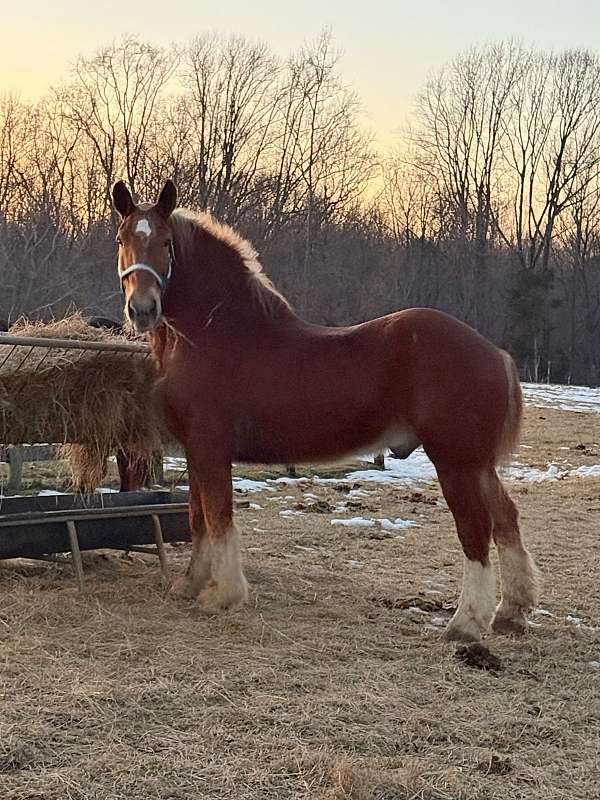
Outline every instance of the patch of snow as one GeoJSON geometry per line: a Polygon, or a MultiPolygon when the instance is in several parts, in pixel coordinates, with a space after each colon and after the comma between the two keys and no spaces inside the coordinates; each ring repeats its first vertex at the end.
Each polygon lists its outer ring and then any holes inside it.
{"type": "Polygon", "coordinates": [[[336,526],[357,527],[372,527],[379,525],[384,530],[399,530],[415,526],[419,524],[411,520],[404,520],[400,518],[393,520],[382,518],[353,517],[348,519],[332,519],[331,524],[336,526]]]}
{"type": "Polygon", "coordinates": [[[446,619],[442,617],[436,616],[437,617],[432,617],[430,621],[432,625],[437,627],[444,626],[445,626],[447,621],[446,619]]]}
{"type": "Polygon", "coordinates": [[[287,509],[279,512],[279,515],[285,517],[300,516],[304,515],[302,511],[298,510],[296,510],[287,509]]]}
{"type": "Polygon", "coordinates": [[[353,489],[348,492],[347,497],[351,499],[370,496],[377,493],[373,490],[357,489],[353,489]]]}
{"type": "Polygon", "coordinates": [[[335,526],[354,527],[375,527],[375,520],[367,518],[361,517],[354,517],[347,519],[332,519],[331,524],[335,526]]]}
{"type": "Polygon", "coordinates": [[[250,502],[252,503],[249,504],[249,508],[253,510],[260,510],[264,507],[259,504],[250,502]]]}
{"type": "Polygon", "coordinates": [[[524,404],[540,408],[552,408],[583,413],[600,413],[600,388],[593,388],[581,386],[571,386],[551,384],[538,384],[522,383],[524,404]]]}
{"type": "Polygon", "coordinates": [[[589,666],[593,668],[594,669],[600,669],[600,661],[593,660],[593,661],[588,662],[589,666]]]}
{"type": "Polygon", "coordinates": [[[349,473],[344,480],[349,481],[361,481],[377,483],[397,484],[401,483],[430,482],[436,479],[437,475],[434,466],[420,447],[406,459],[397,459],[390,457],[385,459],[385,470],[360,470],[349,473]]]}
{"type": "Polygon", "coordinates": [[[425,579],[425,583],[429,584],[431,586],[436,587],[439,589],[447,589],[447,586],[443,583],[441,583],[438,581],[430,579],[425,579]]]}
{"type": "Polygon", "coordinates": [[[187,459],[183,457],[163,457],[163,468],[167,470],[178,470],[187,468],[187,459]]]}
{"type": "Polygon", "coordinates": [[[515,461],[513,464],[508,467],[504,468],[500,471],[502,476],[508,479],[527,482],[540,482],[557,480],[566,476],[569,471],[561,470],[556,464],[550,463],[545,471],[532,467],[527,467],[515,461]]]}
{"type": "Polygon", "coordinates": [[[234,490],[250,492],[259,492],[269,490],[269,485],[264,481],[260,481],[235,477],[232,480],[234,490]]]}
{"type": "Polygon", "coordinates": [[[586,466],[581,466],[570,471],[569,475],[576,477],[600,477],[600,465],[584,465],[586,466]]]}
{"type": "Polygon", "coordinates": [[[268,483],[273,484],[293,486],[300,484],[305,484],[309,483],[309,479],[305,477],[296,478],[282,477],[275,479],[268,479],[268,483]]]}
{"type": "Polygon", "coordinates": [[[387,530],[397,530],[418,526],[417,522],[410,520],[406,520],[398,518],[393,521],[388,519],[381,519],[377,520],[381,526],[382,529],[387,530]]]}
{"type": "Polygon", "coordinates": [[[55,490],[47,489],[45,489],[38,492],[38,496],[53,496],[64,495],[68,494],[68,493],[55,490]]]}
{"type": "Polygon", "coordinates": [[[593,626],[588,624],[581,618],[577,616],[571,615],[566,615],[565,619],[569,622],[573,623],[577,628],[582,630],[593,631],[597,629],[593,626]]]}

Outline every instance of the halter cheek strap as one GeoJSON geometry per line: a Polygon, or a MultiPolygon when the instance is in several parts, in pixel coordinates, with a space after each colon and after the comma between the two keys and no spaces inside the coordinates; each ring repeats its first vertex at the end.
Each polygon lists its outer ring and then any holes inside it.
{"type": "Polygon", "coordinates": [[[124,279],[135,272],[144,271],[152,275],[158,284],[162,294],[165,292],[172,273],[172,268],[174,261],[174,256],[173,243],[169,244],[169,261],[167,274],[164,276],[159,273],[151,266],[142,262],[134,264],[122,271],[118,269],[121,285],[121,292],[124,293],[123,284],[124,279]]]}

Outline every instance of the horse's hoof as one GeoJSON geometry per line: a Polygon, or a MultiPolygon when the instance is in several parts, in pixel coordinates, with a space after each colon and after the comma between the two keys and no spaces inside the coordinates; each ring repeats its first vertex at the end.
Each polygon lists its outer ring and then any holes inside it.
{"type": "Polygon", "coordinates": [[[234,610],[241,607],[247,602],[248,596],[248,590],[246,581],[244,577],[238,586],[232,587],[224,587],[218,584],[213,584],[199,594],[198,599],[199,604],[206,613],[213,614],[225,610],[234,610]]]}
{"type": "Polygon", "coordinates": [[[444,640],[451,642],[463,642],[467,643],[478,642],[482,639],[479,633],[476,634],[471,631],[463,630],[459,628],[448,628],[444,631],[443,636],[444,640]]]}
{"type": "Polygon", "coordinates": [[[172,596],[185,599],[192,599],[196,597],[197,593],[192,583],[187,576],[183,575],[176,579],[170,587],[169,592],[172,596]]]}
{"type": "Polygon", "coordinates": [[[470,642],[479,642],[481,639],[481,632],[479,627],[474,620],[465,620],[459,621],[451,620],[447,626],[443,633],[443,638],[447,641],[470,642]]]}
{"type": "Polygon", "coordinates": [[[524,635],[527,631],[527,622],[524,615],[516,615],[511,617],[496,615],[492,623],[492,629],[495,633],[503,635],[515,635],[519,636],[524,635]]]}

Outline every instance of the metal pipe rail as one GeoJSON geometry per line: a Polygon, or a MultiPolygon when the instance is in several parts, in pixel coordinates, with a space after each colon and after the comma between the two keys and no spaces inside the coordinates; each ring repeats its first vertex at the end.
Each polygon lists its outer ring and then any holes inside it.
{"type": "Polygon", "coordinates": [[[0,332],[0,345],[14,346],[36,347],[64,350],[72,349],[81,350],[117,352],[134,352],[147,354],[151,351],[149,345],[141,342],[110,342],[69,339],[43,338],[17,336],[0,332]]]}
{"type": "Polygon", "coordinates": [[[130,506],[119,506],[112,508],[87,508],[53,511],[37,511],[14,514],[0,514],[0,528],[18,526],[40,524],[61,523],[80,519],[91,520],[146,516],[158,514],[188,513],[188,503],[184,502],[142,505],[130,506]]]}

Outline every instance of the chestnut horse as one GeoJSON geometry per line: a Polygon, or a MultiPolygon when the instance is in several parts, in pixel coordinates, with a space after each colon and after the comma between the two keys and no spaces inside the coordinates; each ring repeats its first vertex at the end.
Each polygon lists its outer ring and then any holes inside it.
{"type": "Polygon", "coordinates": [[[516,508],[497,476],[496,466],[510,454],[517,441],[522,409],[519,379],[512,359],[468,326],[434,309],[413,308],[350,327],[327,328],[302,321],[264,275],[251,246],[225,225],[218,224],[208,215],[175,208],[177,193],[173,182],[167,181],[156,204],[136,205],[123,181],[113,187],[113,202],[120,215],[118,270],[124,293],[125,313],[134,329],[148,333],[163,373],[157,391],[170,429],[186,448],[190,486],[190,522],[194,540],[189,567],[173,588],[179,594],[196,598],[208,609],[236,607],[248,598],[241,562],[239,540],[232,516],[231,462],[286,463],[326,461],[388,447],[405,457],[421,444],[434,464],[464,552],[463,587],[457,609],[445,632],[450,639],[478,640],[491,623],[498,632],[523,632],[527,613],[537,602],[536,569],[521,539],[516,508]],[[489,557],[492,536],[499,551],[503,596],[496,610],[495,581],[489,557]]]}

